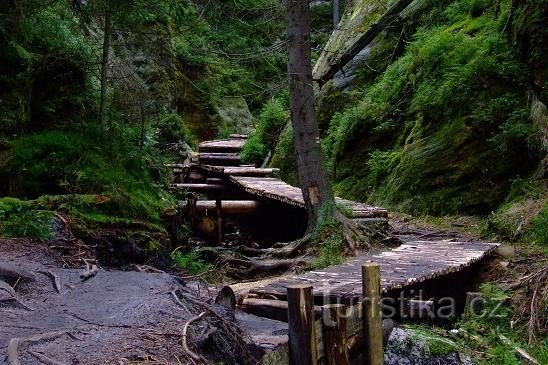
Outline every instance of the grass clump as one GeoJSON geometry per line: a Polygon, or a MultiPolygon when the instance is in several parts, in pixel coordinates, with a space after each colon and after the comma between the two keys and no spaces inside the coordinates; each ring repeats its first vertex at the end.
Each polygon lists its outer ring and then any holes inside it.
{"type": "Polygon", "coordinates": [[[319,223],[312,233],[312,241],[316,243],[317,251],[317,255],[312,262],[312,267],[316,269],[322,269],[331,266],[341,264],[345,261],[344,250],[344,240],[342,232],[342,224],[334,219],[328,214],[334,207],[326,205],[320,213],[319,223]]]}
{"type": "Polygon", "coordinates": [[[174,262],[177,268],[183,270],[187,272],[191,275],[199,275],[205,273],[209,271],[213,268],[212,264],[206,262],[201,258],[199,253],[195,251],[189,251],[185,253],[177,251],[171,254],[171,258],[174,262]]]}
{"type": "MultiPolygon", "coordinates": [[[[11,141],[8,149],[0,154],[0,192],[6,195],[30,198],[36,198],[43,194],[80,195],[84,194],[105,196],[104,203],[99,206],[102,213],[122,217],[160,222],[159,214],[170,202],[169,194],[162,189],[162,182],[166,175],[164,166],[165,158],[153,145],[138,147],[137,131],[130,128],[121,129],[112,134],[125,134],[118,144],[99,144],[97,136],[93,134],[82,134],[70,131],[47,131],[22,136],[11,141]]],[[[79,210],[84,210],[92,205],[84,199],[77,203],[79,210]]]]}

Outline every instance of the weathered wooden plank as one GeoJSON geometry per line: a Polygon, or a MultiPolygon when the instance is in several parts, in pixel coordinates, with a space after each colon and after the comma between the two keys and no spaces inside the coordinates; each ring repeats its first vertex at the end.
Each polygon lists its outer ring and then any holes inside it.
{"type": "Polygon", "coordinates": [[[313,271],[300,275],[292,276],[249,290],[253,294],[285,298],[285,286],[302,283],[309,283],[314,285],[313,293],[317,301],[321,301],[323,296],[331,300],[358,300],[361,296],[361,288],[360,267],[364,262],[373,261],[380,263],[381,273],[381,284],[383,292],[404,287],[461,270],[471,265],[492,252],[499,245],[495,244],[476,242],[450,242],[445,240],[437,241],[410,241],[397,248],[377,254],[369,254],[358,257],[344,264],[336,266],[320,271],[313,271]]]}
{"type": "Polygon", "coordinates": [[[199,152],[240,152],[247,139],[241,138],[229,138],[231,139],[215,140],[209,141],[205,141],[199,144],[199,152]]]}
{"type": "MultiPolygon", "coordinates": [[[[236,176],[232,175],[230,179],[239,188],[251,194],[278,201],[302,208],[306,207],[303,199],[301,189],[290,185],[276,178],[263,178],[244,176],[236,176]]],[[[336,201],[351,211],[353,217],[363,218],[388,217],[388,212],[386,209],[353,202],[345,200],[336,197],[336,201]]],[[[228,171],[225,167],[225,173],[228,171]]]]}

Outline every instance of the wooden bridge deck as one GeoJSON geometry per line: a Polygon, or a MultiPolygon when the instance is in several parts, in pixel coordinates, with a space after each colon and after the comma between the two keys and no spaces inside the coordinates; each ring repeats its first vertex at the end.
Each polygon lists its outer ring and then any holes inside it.
{"type": "Polygon", "coordinates": [[[309,284],[314,286],[313,294],[318,299],[327,298],[331,301],[351,302],[360,299],[362,292],[362,286],[361,267],[364,262],[376,262],[380,264],[381,272],[381,286],[383,293],[395,289],[399,289],[431,279],[457,272],[489,255],[499,245],[490,243],[443,240],[432,241],[416,240],[410,240],[396,248],[375,254],[368,254],[354,258],[343,264],[317,271],[310,271],[303,274],[291,276],[263,285],[259,285],[249,290],[249,294],[255,294],[261,297],[285,299],[287,286],[297,284],[309,284]]]}
{"type": "MultiPolygon", "coordinates": [[[[306,206],[302,194],[301,189],[290,185],[277,178],[262,178],[243,176],[230,176],[230,180],[240,188],[245,191],[255,196],[264,197],[302,208],[306,206]]],[[[354,217],[381,217],[386,218],[389,212],[384,208],[372,206],[339,198],[336,198],[336,203],[351,211],[354,217]]]]}

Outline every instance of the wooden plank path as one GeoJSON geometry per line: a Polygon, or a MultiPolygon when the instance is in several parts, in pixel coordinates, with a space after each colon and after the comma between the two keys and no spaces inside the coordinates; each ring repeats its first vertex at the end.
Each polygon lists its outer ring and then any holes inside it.
{"type": "MultiPolygon", "coordinates": [[[[288,362],[286,324],[280,320],[287,322],[289,305],[287,294],[288,287],[307,285],[313,287],[311,300],[317,304],[344,303],[348,317],[344,325],[345,351],[360,345],[368,318],[364,320],[359,309],[363,303],[364,278],[362,274],[362,265],[373,262],[380,264],[380,284],[382,295],[393,295],[395,291],[425,287],[429,281],[455,274],[482,260],[497,248],[498,244],[456,239],[423,239],[419,236],[399,236],[404,243],[398,247],[380,252],[372,252],[350,259],[344,264],[296,275],[287,275],[283,277],[233,285],[234,290],[244,296],[240,307],[248,313],[240,313],[238,321],[253,339],[268,354],[262,359],[264,364],[280,364],[288,362]]],[[[184,163],[172,166],[182,174],[181,183],[175,187],[202,193],[210,193],[216,200],[206,201],[193,201],[192,212],[217,209],[218,226],[222,227],[223,214],[251,213],[268,205],[269,200],[295,207],[306,209],[300,188],[292,186],[277,178],[279,170],[274,168],[260,168],[240,164],[240,153],[245,141],[245,136],[234,135],[227,139],[201,142],[199,146],[199,153],[184,163]],[[239,200],[244,192],[255,200],[239,200]],[[230,194],[236,193],[237,199],[230,199],[230,194]]],[[[349,212],[350,217],[364,221],[377,220],[388,222],[388,211],[383,208],[338,198],[335,202],[349,212]]],[[[317,337],[313,340],[317,345],[317,359],[325,358],[336,338],[324,339],[322,329],[324,325],[321,318],[314,322],[317,337]]],[[[318,314],[328,307],[316,306],[313,310],[318,314]]],[[[219,243],[223,236],[221,227],[219,231],[219,243]]],[[[375,265],[378,278],[379,267],[375,265]]],[[[329,364],[338,364],[329,360],[329,364]]]]}
{"type": "MultiPolygon", "coordinates": [[[[277,178],[261,178],[245,176],[230,176],[230,180],[237,186],[250,194],[275,200],[302,208],[305,208],[305,203],[303,198],[301,189],[290,185],[277,178]]],[[[384,208],[372,206],[336,197],[336,203],[344,207],[352,212],[352,217],[379,217],[386,218],[389,212],[384,208]]]]}
{"type": "Polygon", "coordinates": [[[393,289],[401,289],[407,286],[460,271],[485,257],[498,247],[498,244],[474,242],[443,240],[430,241],[418,240],[410,240],[396,248],[375,254],[367,254],[356,257],[343,264],[317,271],[310,271],[303,274],[291,276],[263,285],[259,284],[248,292],[263,297],[285,299],[287,286],[298,284],[310,284],[314,286],[313,296],[318,300],[325,298],[332,302],[342,301],[347,303],[360,299],[362,288],[361,267],[364,262],[376,262],[380,264],[381,270],[381,284],[382,292],[386,293],[393,289]]]}

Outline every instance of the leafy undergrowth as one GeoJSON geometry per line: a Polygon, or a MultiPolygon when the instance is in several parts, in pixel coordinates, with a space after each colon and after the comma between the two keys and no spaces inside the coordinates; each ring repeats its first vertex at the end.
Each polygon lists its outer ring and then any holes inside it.
{"type": "MultiPolygon", "coordinates": [[[[191,251],[185,252],[176,251],[171,254],[171,258],[174,262],[177,268],[184,271],[193,276],[198,276],[203,275],[209,272],[214,266],[202,259],[199,253],[195,251],[191,251]]],[[[208,279],[207,275],[205,275],[205,279],[208,279]]]]}
{"type": "Polygon", "coordinates": [[[48,210],[42,210],[34,208],[31,202],[27,202],[14,198],[0,198],[0,237],[16,238],[17,237],[26,237],[46,240],[54,237],[54,213],[48,210]]]}
{"type": "MultiPolygon", "coordinates": [[[[525,303],[539,312],[532,314],[542,316],[546,314],[547,297],[546,286],[537,293],[541,298],[537,308],[530,304],[535,298],[525,296],[521,290],[503,290],[500,284],[494,283],[487,283],[480,288],[485,301],[479,316],[464,320],[458,323],[458,330],[461,337],[460,343],[470,348],[474,357],[478,358],[482,364],[497,364],[520,365],[525,358],[518,353],[524,351],[534,358],[541,364],[548,364],[548,340],[546,336],[546,327],[529,330],[527,324],[532,312],[523,311],[525,303]]],[[[545,327],[547,318],[541,319],[545,327]]],[[[546,285],[546,276],[544,280],[546,285]]]]}

